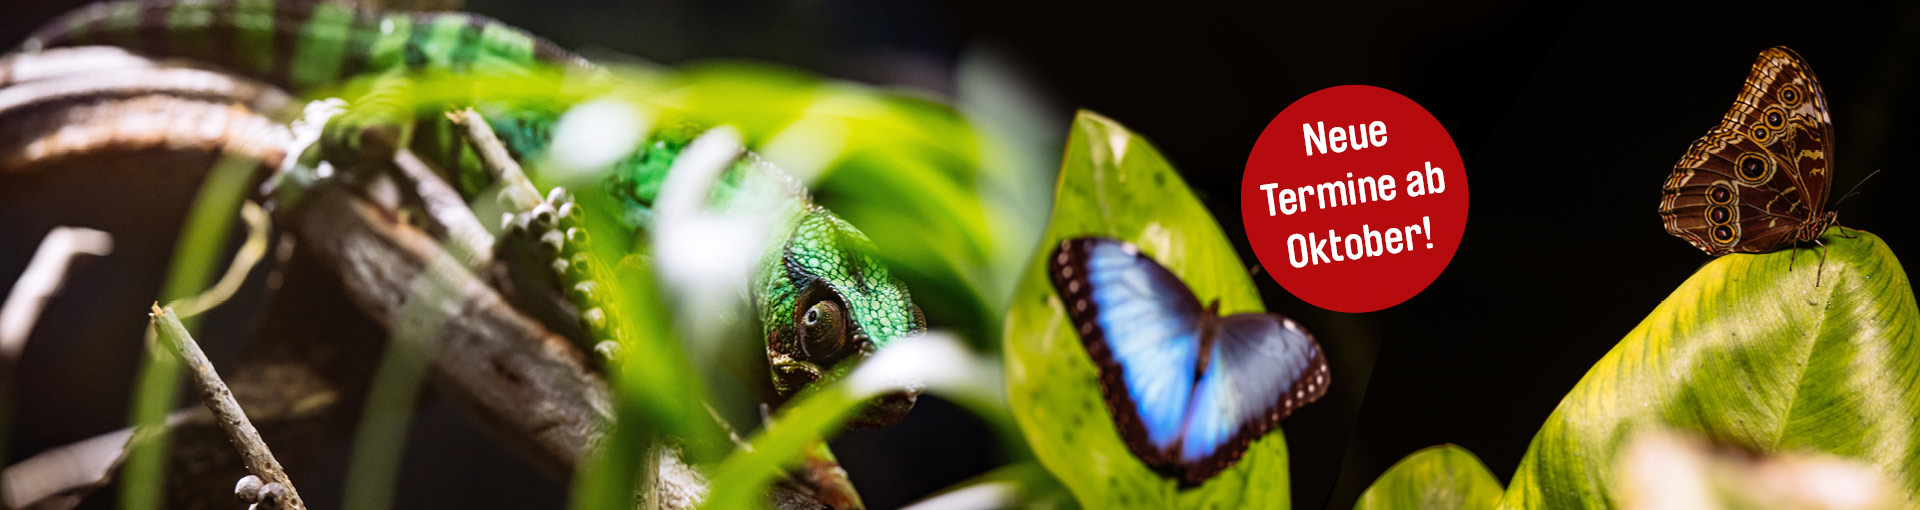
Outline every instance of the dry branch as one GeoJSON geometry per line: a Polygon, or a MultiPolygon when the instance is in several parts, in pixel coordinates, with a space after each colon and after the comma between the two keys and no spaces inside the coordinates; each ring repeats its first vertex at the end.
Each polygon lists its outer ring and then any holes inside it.
{"type": "Polygon", "coordinates": [[[175,351],[186,364],[200,393],[202,401],[214,414],[222,428],[241,455],[242,460],[249,472],[271,483],[278,483],[286,489],[286,497],[278,503],[288,510],[304,510],[305,506],[294,485],[233,396],[231,391],[220,377],[202,350],[189,334],[171,309],[163,309],[155,303],[153,310],[154,329],[161,340],[175,351]]]}
{"type": "Polygon", "coordinates": [[[508,152],[504,145],[481,115],[471,108],[448,114],[449,118],[458,126],[463,128],[482,164],[492,177],[503,185],[503,193],[511,208],[522,211],[531,209],[541,203],[541,195],[519,165],[508,152]]]}
{"type": "MultiPolygon", "coordinates": [[[[558,477],[569,478],[592,447],[600,444],[612,416],[612,394],[605,380],[589,367],[581,351],[565,338],[550,331],[512,307],[480,278],[463,271],[447,271],[458,266],[432,237],[344,189],[325,185],[310,193],[281,220],[303,239],[302,246],[338,275],[346,294],[365,314],[390,328],[403,311],[441,313],[441,317],[407,318],[446,324],[428,362],[442,393],[462,402],[506,443],[558,477]],[[437,285],[453,291],[453,299],[428,306],[410,305],[415,278],[441,278],[437,285]]],[[[806,490],[777,484],[768,497],[775,509],[826,508],[806,490]]],[[[708,483],[690,470],[662,470],[663,485],[704,488],[708,483]]]]}
{"type": "MultiPolygon", "coordinates": [[[[430,366],[437,379],[493,426],[505,432],[542,467],[564,477],[571,474],[581,454],[600,437],[610,416],[611,393],[604,380],[592,373],[579,352],[569,342],[512,309],[492,289],[468,272],[443,272],[444,284],[455,291],[452,301],[413,309],[441,313],[443,317],[421,319],[448,325],[431,351],[430,366]]],[[[348,296],[364,313],[390,328],[414,297],[408,292],[416,278],[425,278],[431,261],[448,257],[433,238],[342,189],[324,185],[302,200],[301,206],[282,218],[325,265],[336,271],[348,296]]]]}

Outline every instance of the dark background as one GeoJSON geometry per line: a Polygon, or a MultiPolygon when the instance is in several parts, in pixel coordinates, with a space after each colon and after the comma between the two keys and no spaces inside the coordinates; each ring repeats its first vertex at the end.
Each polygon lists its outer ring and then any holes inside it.
{"type": "MultiPolygon", "coordinates": [[[[1267,278],[1258,278],[1269,307],[1316,330],[1334,365],[1336,393],[1287,420],[1296,507],[1346,508],[1374,478],[1401,457],[1427,445],[1455,442],[1477,453],[1503,482],[1509,478],[1537,428],[1585,370],[1708,257],[1663,231],[1655,210],[1661,183],[1686,146],[1720,120],[1759,50],[1787,44],[1811,63],[1827,94],[1837,135],[1835,198],[1874,170],[1885,170],[1838,210],[1842,224],[1878,233],[1897,253],[1920,253],[1920,238],[1900,193],[1920,184],[1915,155],[1896,141],[1915,139],[1916,50],[1920,50],[1920,3],[1611,3],[1467,2],[1441,6],[1305,5],[1044,3],[988,0],[918,3],[866,0],[827,2],[714,1],[470,0],[467,9],[495,16],[572,48],[602,48],[671,64],[723,56],[767,60],[844,78],[954,92],[954,67],[971,49],[989,47],[1010,58],[1056,106],[1042,114],[1064,124],[1076,107],[1101,112],[1152,139],[1199,191],[1250,262],[1235,199],[1247,153],[1268,121],[1294,99],[1335,84],[1368,84],[1392,89],[1424,105],[1451,132],[1473,181],[1468,229],[1453,263],[1424,293],[1390,310],[1358,315],[1325,312],[1293,298],[1267,278]]],[[[934,401],[894,429],[850,434],[840,441],[843,458],[870,505],[895,507],[1002,462],[984,431],[963,412],[934,401]]],[[[468,487],[449,495],[421,485],[403,485],[402,496],[434,508],[455,501],[559,503],[562,487],[489,484],[526,474],[511,468],[490,469],[466,452],[457,461],[468,487]]],[[[19,40],[26,29],[79,1],[9,6],[0,21],[0,44],[19,40]]],[[[9,236],[0,266],[15,275],[31,249],[9,236]]],[[[436,425],[463,432],[457,416],[436,425]]],[[[471,451],[472,445],[442,444],[449,451],[471,451]]]]}

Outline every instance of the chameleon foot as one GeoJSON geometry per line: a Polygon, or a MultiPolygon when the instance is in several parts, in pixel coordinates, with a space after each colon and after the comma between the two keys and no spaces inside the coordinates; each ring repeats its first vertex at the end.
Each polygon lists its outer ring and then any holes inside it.
{"type": "MultiPolygon", "coordinates": [[[[618,351],[617,347],[620,334],[615,313],[609,300],[611,281],[591,254],[590,238],[584,228],[584,214],[572,195],[563,188],[553,188],[543,200],[520,212],[503,214],[503,243],[532,243],[549,272],[549,285],[561,293],[576,312],[578,326],[602,361],[610,361],[618,351]]],[[[501,200],[508,201],[516,199],[503,190],[501,200]]]]}

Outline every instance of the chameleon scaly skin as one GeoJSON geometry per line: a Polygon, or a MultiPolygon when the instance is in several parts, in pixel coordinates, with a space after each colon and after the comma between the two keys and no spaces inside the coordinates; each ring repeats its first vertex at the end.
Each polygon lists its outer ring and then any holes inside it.
{"type": "MultiPolygon", "coordinates": [[[[404,146],[416,123],[444,122],[440,107],[423,112],[405,96],[412,76],[426,72],[474,73],[497,77],[554,68],[591,70],[591,64],[537,37],[490,19],[467,13],[370,13],[337,3],[296,0],[127,0],[97,4],[73,12],[45,26],[24,44],[23,50],[95,44],[113,45],[146,55],[196,59],[303,93],[356,77],[374,77],[372,89],[350,100],[353,109],[329,122],[322,155],[328,159],[361,157],[363,135],[385,129],[399,132],[395,146],[404,146]]],[[[783,398],[818,380],[839,378],[860,360],[896,339],[925,329],[924,318],[904,287],[874,255],[875,247],[866,236],[801,193],[793,195],[768,254],[755,271],[751,293],[762,328],[774,388],[783,398]]],[[[644,228],[667,171],[691,137],[687,131],[671,128],[660,132],[619,163],[605,184],[627,201],[626,217],[631,227],[644,228]]],[[[521,161],[539,161],[561,108],[524,107],[518,104],[486,104],[488,97],[470,100],[489,114],[489,123],[521,161]]],[[[744,179],[785,178],[750,153],[742,152],[718,186],[724,191],[744,179]]],[[[882,400],[855,421],[876,426],[898,420],[912,405],[911,394],[882,400]]],[[[457,150],[436,162],[452,170],[469,193],[478,168],[457,150]]]]}
{"type": "Polygon", "coordinates": [[[97,3],[68,13],[44,25],[22,45],[25,52],[60,46],[109,45],[152,56],[177,57],[215,64],[233,72],[304,92],[352,77],[401,70],[437,70],[506,72],[532,69],[538,64],[584,67],[590,64],[546,41],[486,17],[467,13],[370,13],[343,3],[307,0],[232,0],[225,2],[202,0],[138,0],[97,3]]]}

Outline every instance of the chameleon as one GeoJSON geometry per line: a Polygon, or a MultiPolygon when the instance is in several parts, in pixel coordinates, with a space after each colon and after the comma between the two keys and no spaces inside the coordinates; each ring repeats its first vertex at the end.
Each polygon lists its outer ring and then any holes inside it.
{"type": "MultiPolygon", "coordinates": [[[[319,158],[342,163],[381,158],[400,147],[434,147],[422,151],[466,193],[475,193],[488,178],[470,149],[446,141],[446,110],[468,106],[487,112],[486,120],[518,162],[540,162],[552,146],[551,132],[567,106],[540,102],[495,101],[477,94],[462,103],[423,107],[409,100],[416,78],[430,74],[503,76],[532,75],[549,69],[592,76],[598,66],[548,41],[491,18],[471,13],[374,12],[347,4],[315,0],[112,0],[72,11],[43,26],[21,45],[23,53],[58,47],[105,45],[152,57],[189,59],[306,95],[342,90],[335,86],[353,79],[371,84],[349,98],[346,111],[328,120],[317,150],[319,158]]],[[[904,285],[877,256],[877,246],[860,230],[820,205],[796,184],[775,225],[768,251],[754,267],[747,290],[764,345],[774,398],[785,399],[808,387],[842,378],[873,353],[895,341],[926,330],[926,318],[904,285]]],[[[649,228],[663,181],[699,131],[692,125],[665,123],[615,165],[598,184],[620,201],[622,226],[637,233],[649,228]]],[[[791,179],[750,151],[738,150],[715,186],[714,199],[724,201],[747,179],[791,179]]],[[[851,421],[854,426],[884,426],[905,417],[918,394],[904,390],[872,401],[851,421]]],[[[563,261],[586,240],[566,225],[578,208],[558,189],[539,207],[561,225],[531,235],[562,238],[575,245],[552,255],[563,261]]],[[[610,319],[592,292],[573,292],[584,329],[604,334],[610,319]]],[[[593,271],[564,271],[558,266],[563,288],[582,289],[578,280],[595,278],[593,271]]]]}

